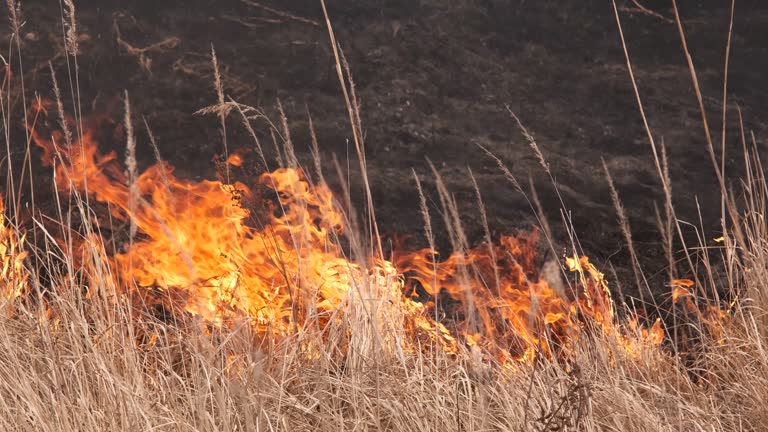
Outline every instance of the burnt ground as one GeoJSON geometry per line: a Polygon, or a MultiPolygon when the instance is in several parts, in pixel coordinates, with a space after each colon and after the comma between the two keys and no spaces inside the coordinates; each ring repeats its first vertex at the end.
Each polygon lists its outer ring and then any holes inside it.
{"type": "MultiPolygon", "coordinates": [[[[428,160],[435,165],[458,203],[471,241],[482,241],[482,228],[468,168],[474,173],[487,206],[490,227],[496,234],[531,228],[535,220],[526,202],[477,144],[482,144],[504,161],[525,186],[532,177],[553,226],[560,226],[560,206],[552,184],[504,106],[515,112],[535,137],[546,158],[587,254],[602,268],[616,267],[620,277],[630,277],[629,257],[618,227],[601,164],[603,157],[612,172],[629,217],[643,267],[661,287],[664,265],[653,205],[662,203],[661,189],[629,79],[610,1],[467,0],[448,2],[433,0],[328,0],[337,38],[350,65],[360,100],[370,178],[380,227],[387,235],[410,234],[414,243],[425,245],[412,169],[422,177],[434,213],[440,211],[428,160]]],[[[143,115],[157,137],[161,153],[186,177],[214,178],[214,157],[223,151],[216,117],[193,114],[216,101],[209,52],[214,45],[221,67],[226,94],[240,102],[263,109],[277,122],[277,100],[283,104],[299,158],[310,166],[307,108],[312,113],[325,165],[332,174],[334,154],[359,187],[359,175],[345,107],[332,55],[318,0],[262,1],[257,4],[280,10],[280,15],[243,0],[129,1],[78,1],[80,93],[85,113],[113,111],[115,120],[122,117],[120,98],[128,90],[136,120],[143,115]],[[129,47],[146,49],[141,57],[129,47]]],[[[667,1],[644,1],[663,18],[626,10],[621,15],[636,75],[656,138],[666,143],[678,217],[698,224],[697,200],[708,238],[719,235],[717,183],[708,157],[700,115],[676,27],[662,17],[673,17],[667,1]]],[[[763,79],[768,68],[768,5],[763,1],[737,0],[729,85],[729,119],[736,119],[736,105],[742,108],[747,127],[762,140],[767,134],[768,91],[763,79]]],[[[717,145],[721,131],[719,115],[730,1],[681,1],[681,12],[717,145]]],[[[61,14],[58,1],[22,1],[24,73],[28,94],[52,98],[48,61],[52,62],[70,102],[63,51],[61,14]]],[[[727,169],[733,176],[741,169],[736,122],[730,122],[727,169]]],[[[229,125],[229,148],[253,148],[253,143],[235,119],[229,125]]],[[[139,156],[142,167],[154,162],[145,132],[139,133],[139,156]]],[[[123,141],[106,139],[102,146],[123,152],[123,141]]],[[[24,148],[21,128],[14,130],[18,155],[24,148]]],[[[254,122],[266,143],[270,142],[266,123],[254,122]]],[[[2,31],[3,46],[8,46],[9,30],[2,31]]],[[[44,184],[44,169],[36,181],[44,184]]]]}

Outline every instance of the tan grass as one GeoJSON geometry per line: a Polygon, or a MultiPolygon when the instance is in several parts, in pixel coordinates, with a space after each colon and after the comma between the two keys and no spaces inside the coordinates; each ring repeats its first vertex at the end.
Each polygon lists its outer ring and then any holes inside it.
{"type": "MultiPolygon", "coordinates": [[[[27,295],[0,298],[0,430],[71,431],[359,431],[713,431],[768,430],[768,224],[763,216],[768,196],[768,187],[754,136],[748,137],[741,122],[745,172],[738,191],[727,189],[721,177],[724,234],[720,249],[724,271],[703,255],[712,247],[703,235],[701,244],[685,246],[686,259],[713,291],[700,293],[691,300],[701,309],[689,320],[679,305],[670,306],[677,314],[667,333],[667,346],[644,345],[631,355],[614,338],[599,332],[585,333],[569,359],[538,357],[534,362],[511,367],[479,357],[477,351],[461,348],[456,356],[412,345],[399,322],[401,312],[391,305],[391,280],[360,284],[339,312],[345,319],[333,322],[322,334],[305,325],[286,338],[255,334],[246,316],[226,327],[212,326],[191,315],[171,311],[174,319],[160,320],[114,285],[111,266],[103,253],[111,240],[101,236],[87,197],[74,193],[68,202],[53,202],[55,217],[33,213],[24,228],[16,210],[0,220],[0,250],[5,251],[4,259],[25,271],[3,272],[3,284],[28,286],[27,295]],[[707,319],[704,312],[714,307],[724,312],[715,320],[707,319]],[[38,239],[32,244],[21,241],[25,229],[38,239]],[[726,294],[729,301],[718,305],[714,293],[726,294]],[[83,249],[73,247],[75,238],[85,243],[83,249]],[[75,263],[84,260],[90,263],[86,270],[75,263]],[[697,334],[695,345],[683,336],[697,334]]],[[[347,174],[334,158],[344,200],[352,258],[361,263],[382,252],[367,175],[362,178],[366,192],[366,227],[358,229],[347,174]]],[[[674,231],[681,226],[674,211],[665,148],[658,149],[645,116],[637,84],[631,76],[665,196],[665,207],[658,218],[670,267],[674,231]]],[[[470,248],[454,197],[432,166],[443,218],[455,251],[470,248]]],[[[364,145],[358,105],[348,70],[331,37],[361,169],[365,173],[364,145]]],[[[247,115],[254,109],[224,99],[223,86],[217,72],[215,82],[218,104],[230,109],[217,111],[226,153],[226,115],[236,108],[248,133],[253,137],[265,167],[268,163],[247,115]]],[[[606,172],[619,223],[631,252],[637,288],[649,290],[632,244],[627,218],[606,165],[606,172]]],[[[282,108],[279,127],[269,129],[287,164],[298,166],[282,108]]],[[[126,94],[127,165],[132,186],[137,176],[135,138],[126,94]]],[[[429,246],[435,249],[435,234],[423,184],[413,171],[429,246]]],[[[73,60],[77,52],[73,3],[65,0],[68,47],[73,60]]],[[[554,250],[552,229],[534,192],[532,208],[554,250]]],[[[541,149],[515,116],[539,162],[557,186],[541,149]]],[[[54,88],[67,147],[73,142],[55,77],[54,88]]],[[[487,242],[491,234],[479,186],[471,174],[487,242]]],[[[503,162],[484,148],[519,193],[523,189],[503,162]]],[[[318,179],[324,184],[317,139],[311,131],[314,161],[318,179]]],[[[11,106],[8,88],[0,85],[0,100],[4,109],[11,106]]],[[[74,104],[77,136],[83,136],[79,103],[74,104]]],[[[9,158],[11,146],[26,138],[4,135],[9,158]]],[[[3,128],[8,132],[11,113],[3,110],[3,128]]],[[[571,233],[566,210],[562,208],[564,231],[571,233]]],[[[73,90],[78,88],[76,68],[69,81],[73,90]]],[[[150,132],[150,140],[158,161],[160,154],[150,132]]],[[[471,265],[460,277],[470,279],[471,265]]],[[[708,146],[718,169],[710,139],[708,146]]],[[[297,233],[296,248],[303,246],[297,233]]]]}

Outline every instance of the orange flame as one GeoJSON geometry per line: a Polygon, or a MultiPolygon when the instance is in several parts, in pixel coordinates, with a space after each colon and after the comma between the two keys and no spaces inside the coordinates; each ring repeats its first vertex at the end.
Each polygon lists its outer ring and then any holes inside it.
{"type": "Polygon", "coordinates": [[[0,271],[0,295],[6,299],[10,299],[22,296],[28,289],[28,273],[24,265],[24,261],[27,255],[24,248],[26,237],[25,233],[19,236],[11,226],[7,224],[4,213],[4,208],[2,196],[0,196],[0,256],[2,260],[0,271]]]}
{"type": "MultiPolygon", "coordinates": [[[[733,310],[738,303],[738,298],[731,300],[727,307],[724,308],[720,305],[709,303],[700,304],[703,300],[693,293],[691,288],[696,284],[691,280],[687,279],[676,279],[671,281],[673,304],[681,304],[684,312],[695,319],[696,324],[708,333],[710,337],[721,342],[723,325],[727,322],[733,310]]],[[[683,335],[683,338],[691,336],[683,335]]]]}
{"type": "MultiPolygon", "coordinates": [[[[49,139],[32,130],[34,141],[44,150],[43,161],[51,165],[57,157],[55,181],[60,191],[87,192],[101,202],[110,204],[113,218],[135,222],[139,237],[128,239],[123,252],[111,254],[120,285],[129,291],[154,292],[153,299],[165,305],[180,304],[184,310],[215,324],[224,324],[233,317],[249,317],[257,330],[283,336],[312,321],[325,326],[361,285],[385,287],[374,295],[387,297],[403,314],[403,327],[411,338],[431,340],[449,353],[456,353],[460,344],[482,348],[500,359],[530,360],[538,354],[552,357],[568,353],[589,320],[596,323],[607,333],[617,333],[613,302],[604,277],[585,257],[566,258],[567,268],[577,276],[570,295],[556,292],[538,272],[534,254],[538,233],[502,237],[496,245],[455,253],[442,261],[435,260],[436,251],[397,252],[391,262],[375,258],[367,269],[345,257],[337,239],[344,229],[344,218],[327,186],[312,186],[300,170],[283,168],[261,175],[257,182],[276,197],[261,204],[267,211],[245,208],[256,200],[256,193],[240,183],[228,184],[217,181],[192,182],[175,177],[171,166],[162,162],[146,170],[130,185],[113,152],[101,155],[92,132],[86,130],[81,140],[65,150],[56,144],[63,135],[55,131],[49,139]]],[[[239,166],[243,160],[234,154],[227,163],[239,166]]],[[[634,343],[628,338],[621,338],[626,345],[634,343]]],[[[663,335],[655,326],[650,332],[663,335]]]]}
{"type": "Polygon", "coordinates": [[[688,279],[676,279],[671,281],[670,285],[672,286],[672,298],[674,303],[677,303],[680,298],[691,295],[690,289],[694,284],[694,282],[688,279]]]}
{"type": "Polygon", "coordinates": [[[227,158],[226,163],[230,165],[239,167],[243,165],[243,160],[242,156],[236,153],[233,153],[227,158]]]}

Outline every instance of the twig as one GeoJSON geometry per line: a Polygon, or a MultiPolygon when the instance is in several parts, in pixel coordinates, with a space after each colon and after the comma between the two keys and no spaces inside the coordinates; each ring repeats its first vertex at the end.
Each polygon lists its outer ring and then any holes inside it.
{"type": "Polygon", "coordinates": [[[253,7],[255,7],[284,18],[300,22],[314,26],[321,27],[321,23],[317,21],[302,17],[298,16],[263,5],[255,1],[251,0],[240,0],[244,3],[253,7]]]}
{"type": "MultiPolygon", "coordinates": [[[[248,28],[255,29],[259,29],[264,27],[258,24],[249,22],[239,17],[230,15],[223,15],[222,18],[226,20],[234,22],[242,25],[248,28]]],[[[253,19],[264,23],[271,24],[280,24],[284,22],[283,20],[271,18],[258,17],[253,19]]]]}
{"type": "Polygon", "coordinates": [[[640,13],[654,17],[659,19],[665,22],[674,25],[675,21],[671,19],[666,17],[661,14],[650,9],[644,6],[637,0],[630,0],[635,6],[634,8],[626,7],[619,8],[621,11],[628,12],[633,12],[640,13]]]}
{"type": "Polygon", "coordinates": [[[116,34],[118,44],[127,51],[128,54],[137,57],[139,64],[146,72],[151,74],[151,59],[146,54],[150,52],[161,52],[167,49],[172,49],[179,45],[181,39],[177,37],[170,37],[145,47],[138,48],[123,40],[117,20],[124,15],[118,13],[113,19],[113,24],[116,34]]]}

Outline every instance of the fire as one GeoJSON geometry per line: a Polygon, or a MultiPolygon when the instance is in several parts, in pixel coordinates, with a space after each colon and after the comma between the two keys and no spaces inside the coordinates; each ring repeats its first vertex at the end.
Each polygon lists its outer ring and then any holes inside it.
{"type": "MultiPolygon", "coordinates": [[[[681,307],[683,313],[688,316],[689,321],[696,323],[696,332],[703,332],[707,334],[716,341],[722,341],[722,330],[724,325],[727,324],[734,308],[738,302],[738,298],[734,298],[726,307],[708,302],[701,304],[699,303],[705,300],[700,298],[692,291],[695,285],[694,281],[687,279],[676,279],[671,281],[672,295],[673,304],[681,307]]],[[[682,332],[683,346],[689,341],[685,340],[694,338],[692,334],[687,334],[686,329],[689,333],[691,328],[687,328],[682,332]]]]}
{"type": "Polygon", "coordinates": [[[24,265],[24,261],[27,255],[24,250],[26,238],[25,234],[20,235],[8,223],[5,217],[2,196],[0,196],[0,257],[2,257],[2,267],[0,270],[0,295],[6,299],[11,299],[19,297],[26,293],[28,289],[28,273],[24,265]]]}
{"type": "Polygon", "coordinates": [[[243,160],[242,156],[236,153],[231,155],[227,158],[227,164],[234,166],[238,166],[236,167],[242,166],[243,162],[243,160]]]}
{"type": "Polygon", "coordinates": [[[690,289],[694,284],[694,282],[688,279],[676,279],[671,281],[672,291],[672,298],[674,303],[677,303],[681,298],[686,297],[691,295],[690,289]]]}
{"type": "MultiPolygon", "coordinates": [[[[497,244],[454,253],[442,261],[436,259],[436,250],[396,251],[391,261],[378,257],[367,259],[365,267],[347,257],[338,240],[344,233],[344,216],[327,185],[312,185],[300,169],[282,168],[259,176],[256,191],[241,183],[226,184],[220,181],[193,181],[177,178],[168,163],[158,163],[140,174],[130,186],[114,152],[101,154],[92,131],[85,130],[81,140],[66,149],[59,144],[64,134],[55,131],[49,138],[32,129],[34,142],[43,149],[43,162],[55,166],[55,181],[60,193],[78,191],[110,206],[112,218],[135,224],[136,234],[109,256],[119,287],[169,308],[177,306],[216,325],[226,325],[231,318],[247,317],[259,332],[283,336],[310,325],[325,326],[343,311],[353,297],[382,299],[397,315],[408,338],[437,344],[447,353],[457,353],[460,346],[477,347],[501,360],[529,361],[538,355],[551,356],[566,355],[591,321],[607,333],[618,333],[613,303],[604,276],[584,257],[566,258],[567,267],[575,276],[569,293],[557,292],[540,274],[534,256],[537,233],[502,237],[497,244]]],[[[240,156],[230,156],[228,163],[240,167],[243,161],[240,156]]],[[[620,339],[629,348],[634,342],[627,336],[620,339]]],[[[650,332],[664,334],[655,326],[650,332]]]]}
{"type": "MultiPolygon", "coordinates": [[[[532,234],[502,237],[491,253],[487,248],[479,248],[463,253],[454,253],[444,261],[436,262],[431,258],[435,252],[427,249],[416,253],[405,254],[395,259],[396,267],[408,276],[406,283],[407,292],[415,292],[418,286],[433,298],[446,293],[452,301],[443,306],[443,313],[451,314],[458,332],[467,344],[481,346],[502,356],[510,355],[516,359],[530,358],[533,352],[539,351],[547,355],[565,351],[581,330],[579,317],[587,308],[592,316],[612,315],[612,309],[602,310],[610,302],[601,296],[600,307],[590,303],[586,294],[570,299],[561,296],[541,278],[534,264],[534,249],[539,234],[535,230],[532,234]],[[494,269],[498,270],[499,277],[497,282],[494,269]]],[[[434,316],[435,301],[430,301],[425,305],[434,316]]],[[[584,281],[590,286],[595,283],[588,275],[584,281]]],[[[607,295],[607,289],[599,294],[607,295]]],[[[574,267],[571,271],[582,271],[574,267]]]]}

